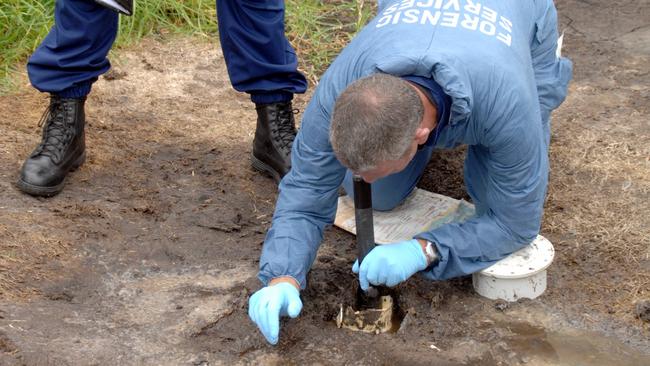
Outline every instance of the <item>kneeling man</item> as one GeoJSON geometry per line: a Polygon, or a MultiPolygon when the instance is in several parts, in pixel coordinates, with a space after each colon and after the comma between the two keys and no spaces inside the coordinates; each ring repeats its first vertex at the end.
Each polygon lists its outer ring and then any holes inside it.
{"type": "Polygon", "coordinates": [[[298,291],[306,286],[306,276],[314,260],[326,226],[333,223],[340,185],[352,195],[352,175],[357,174],[372,184],[373,208],[387,211],[401,203],[415,187],[434,150],[452,148],[461,144],[469,145],[464,167],[465,184],[476,208],[476,216],[462,223],[452,223],[416,235],[412,240],[376,247],[367,255],[360,268],[356,262],[352,270],[359,274],[361,286],[378,285],[394,286],[419,272],[432,281],[470,274],[485,268],[531,242],[539,232],[548,180],[548,149],[550,138],[550,113],[564,100],[572,71],[571,62],[557,54],[557,14],[552,0],[424,0],[420,1],[380,1],[378,14],[341,53],[323,76],[304,114],[301,128],[292,148],[292,169],[282,181],[272,226],[267,235],[261,256],[259,277],[265,286],[249,299],[249,315],[271,344],[278,342],[280,316],[298,316],[303,306],[298,291]]]}

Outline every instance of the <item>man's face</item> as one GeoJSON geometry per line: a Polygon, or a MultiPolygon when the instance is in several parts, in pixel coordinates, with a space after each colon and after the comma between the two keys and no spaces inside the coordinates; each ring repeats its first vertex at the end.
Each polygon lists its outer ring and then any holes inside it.
{"type": "Polygon", "coordinates": [[[417,152],[417,146],[426,142],[430,134],[434,129],[437,123],[437,109],[423,93],[416,87],[412,85],[420,97],[425,109],[420,126],[417,130],[413,140],[410,146],[405,153],[400,159],[380,162],[375,168],[360,172],[354,172],[363,178],[367,183],[371,183],[379,179],[401,171],[406,168],[417,152]]]}
{"type": "Polygon", "coordinates": [[[414,157],[417,150],[417,142],[414,140],[409,148],[401,158],[396,160],[389,160],[378,163],[376,167],[372,169],[363,171],[358,173],[366,183],[372,183],[379,179],[401,171],[406,168],[406,167],[414,157]]]}

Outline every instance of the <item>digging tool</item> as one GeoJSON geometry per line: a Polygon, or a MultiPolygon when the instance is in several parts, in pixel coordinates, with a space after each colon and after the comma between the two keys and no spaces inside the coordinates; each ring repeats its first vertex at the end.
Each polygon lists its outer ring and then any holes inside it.
{"type": "MultiPolygon", "coordinates": [[[[375,246],[373,218],[371,185],[363,180],[360,176],[355,175],[353,178],[354,202],[356,227],[356,236],[359,267],[365,257],[375,246]]],[[[368,290],[364,292],[359,285],[357,289],[356,305],[358,309],[374,308],[378,308],[379,293],[379,289],[371,285],[368,290]]]]}
{"type": "MultiPolygon", "coordinates": [[[[358,331],[373,333],[382,333],[391,330],[394,326],[393,322],[394,304],[393,299],[382,286],[371,286],[364,292],[358,283],[355,307],[341,305],[336,321],[338,327],[358,331]]],[[[360,266],[367,254],[375,247],[372,205],[371,185],[367,183],[359,176],[354,175],[353,182],[358,260],[360,266]]]]}

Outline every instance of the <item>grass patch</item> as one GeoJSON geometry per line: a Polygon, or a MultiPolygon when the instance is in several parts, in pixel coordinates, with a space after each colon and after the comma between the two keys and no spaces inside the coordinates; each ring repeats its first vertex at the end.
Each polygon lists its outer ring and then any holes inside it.
{"type": "MultiPolygon", "coordinates": [[[[134,44],[143,37],[154,34],[178,33],[205,37],[217,35],[217,31],[214,0],[136,0],[135,15],[131,17],[120,16],[120,28],[115,47],[134,44]]],[[[0,93],[5,93],[13,90],[15,81],[12,76],[19,70],[23,68],[28,57],[36,48],[47,34],[53,23],[54,6],[55,0],[1,0],[0,5],[0,34],[5,34],[0,40],[0,93]]]]}
{"type": "Polygon", "coordinates": [[[2,0],[0,4],[0,40],[0,92],[6,91],[13,84],[10,76],[15,69],[23,65],[16,65],[25,59],[38,45],[50,28],[53,16],[54,0],[40,0],[36,1],[24,0],[2,0]]]}
{"type": "MultiPolygon", "coordinates": [[[[314,83],[340,49],[370,18],[374,5],[361,0],[353,1],[341,1],[291,0],[286,2],[286,23],[287,35],[299,54],[301,66],[311,81],[314,83]]],[[[201,37],[216,37],[217,32],[215,0],[136,0],[135,16],[130,17],[122,16],[120,20],[120,29],[115,48],[136,43],[143,37],[156,34],[163,35],[168,33],[183,34],[201,37]]],[[[0,4],[0,42],[0,94],[7,93],[15,88],[15,73],[23,69],[27,59],[47,34],[53,22],[54,6],[55,0],[2,0],[0,4]]]]}
{"type": "Polygon", "coordinates": [[[287,6],[286,23],[288,37],[300,58],[300,65],[307,76],[313,83],[317,83],[319,77],[339,52],[368,21],[375,12],[375,2],[369,3],[362,0],[358,1],[340,1],[292,0],[286,2],[287,6]]]}

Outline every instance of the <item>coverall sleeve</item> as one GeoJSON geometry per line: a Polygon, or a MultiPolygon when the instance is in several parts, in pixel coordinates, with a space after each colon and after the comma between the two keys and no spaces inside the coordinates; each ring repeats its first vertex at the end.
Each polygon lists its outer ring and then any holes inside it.
{"type": "Polygon", "coordinates": [[[559,56],[558,43],[557,12],[552,0],[539,0],[537,6],[538,17],[535,22],[535,33],[531,46],[531,56],[535,77],[543,126],[547,145],[550,141],[550,113],[563,102],[567,94],[568,84],[572,77],[572,64],[570,60],[559,56]]]}
{"type": "Polygon", "coordinates": [[[336,158],[329,142],[329,113],[322,108],[316,94],[312,99],[305,111],[301,126],[292,148],[292,169],[282,180],[279,187],[279,194],[271,228],[267,234],[261,256],[259,278],[265,286],[273,277],[290,276],[299,282],[301,288],[305,288],[307,274],[314,260],[323,237],[323,232],[326,226],[332,224],[335,216],[338,196],[338,189],[345,175],[345,169],[336,158]]]}
{"type": "MultiPolygon", "coordinates": [[[[488,267],[513,252],[530,243],[539,232],[543,211],[543,206],[548,180],[548,148],[550,141],[550,113],[565,100],[569,81],[572,76],[572,65],[570,61],[557,55],[557,13],[552,0],[537,0],[536,7],[535,35],[531,41],[531,56],[535,79],[539,108],[514,108],[511,112],[503,115],[504,122],[508,120],[507,126],[487,145],[469,146],[465,165],[465,183],[477,209],[477,216],[462,223],[449,224],[415,236],[435,243],[440,256],[439,263],[423,272],[425,276],[432,279],[443,279],[470,274],[488,267]]],[[[528,105],[513,99],[504,105],[528,105]]]]}
{"type": "Polygon", "coordinates": [[[462,223],[447,224],[433,230],[416,235],[435,244],[439,255],[439,262],[424,272],[425,277],[437,280],[470,274],[485,268],[531,242],[538,233],[540,227],[548,176],[548,160],[539,118],[526,122],[525,118],[530,118],[530,111],[536,109],[532,100],[531,107],[518,115],[505,115],[504,120],[514,119],[494,137],[494,142],[487,147],[483,145],[469,146],[465,164],[465,179],[467,188],[474,202],[477,212],[476,216],[462,223]]]}

